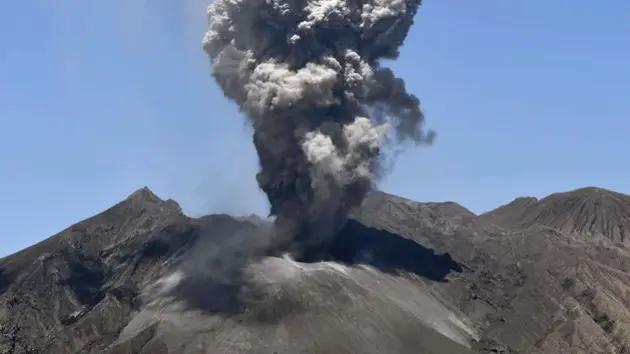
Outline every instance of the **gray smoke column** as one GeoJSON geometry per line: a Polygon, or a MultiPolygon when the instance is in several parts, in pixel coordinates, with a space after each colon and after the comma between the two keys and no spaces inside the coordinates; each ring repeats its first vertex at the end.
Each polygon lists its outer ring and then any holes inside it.
{"type": "Polygon", "coordinates": [[[424,119],[418,98],[406,91],[405,82],[379,63],[379,59],[396,59],[421,0],[216,0],[208,9],[209,29],[204,39],[204,49],[211,59],[213,76],[227,97],[235,102],[252,123],[254,143],[258,153],[261,169],[257,176],[258,185],[267,194],[271,207],[271,214],[276,216],[276,234],[273,247],[308,247],[320,244],[335,233],[344,223],[350,210],[359,205],[382,171],[381,164],[384,148],[410,140],[420,144],[431,144],[435,134],[423,130],[424,119]]]}

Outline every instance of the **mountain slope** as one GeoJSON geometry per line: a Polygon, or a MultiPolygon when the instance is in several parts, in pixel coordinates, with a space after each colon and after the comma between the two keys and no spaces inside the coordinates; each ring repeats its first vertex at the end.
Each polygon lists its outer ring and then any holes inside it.
{"type": "Polygon", "coordinates": [[[508,228],[523,228],[538,224],[553,228],[565,234],[573,234],[590,237],[602,236],[614,242],[623,242],[630,241],[630,196],[599,188],[589,187],[567,192],[553,194],[540,200],[532,198],[520,198],[507,205],[482,215],[482,218],[489,222],[508,228]]]}
{"type": "Polygon", "coordinates": [[[483,217],[475,219],[463,211],[455,220],[470,218],[468,222],[446,222],[424,221],[418,216],[431,205],[394,198],[383,197],[373,214],[363,211],[360,220],[364,225],[404,236],[439,253],[447,252],[461,268],[462,272],[450,272],[446,282],[431,283],[432,291],[452,308],[458,309],[475,330],[479,340],[472,346],[482,353],[600,353],[622,352],[629,348],[630,320],[630,308],[626,297],[630,292],[630,254],[627,249],[587,238],[575,239],[572,235],[535,223],[508,231],[491,227],[483,217]]]}
{"type": "Polygon", "coordinates": [[[171,201],[161,201],[147,189],[141,189],[126,200],[100,214],[79,223],[29,248],[0,260],[0,268],[6,280],[3,293],[0,299],[0,307],[4,309],[0,315],[0,353],[32,353],[47,350],[54,352],[64,348],[79,350],[89,346],[105,345],[117,335],[120,324],[127,320],[133,307],[132,299],[138,291],[136,284],[144,275],[135,271],[140,264],[152,261],[151,244],[147,242],[152,233],[159,232],[164,227],[184,219],[177,204],[171,201]],[[125,282],[126,278],[135,280],[131,282],[125,282]]]}
{"type": "Polygon", "coordinates": [[[145,187],[113,207],[23,251],[0,260],[0,353],[307,353],[548,353],[622,353],[630,348],[630,253],[627,248],[606,241],[622,237],[600,220],[612,213],[620,223],[626,196],[607,191],[589,190],[553,195],[541,200],[523,199],[479,217],[455,203],[420,203],[379,192],[372,193],[326,250],[326,262],[301,263],[282,258],[264,258],[243,269],[248,283],[236,284],[231,276],[219,277],[227,267],[216,260],[235,259],[270,230],[267,221],[254,217],[236,219],[226,215],[212,215],[197,219],[187,218],[175,202],[161,200],[145,187]],[[587,231],[608,237],[574,237],[587,231]],[[568,220],[597,220],[582,225],[568,220]]]}
{"type": "MultiPolygon", "coordinates": [[[[156,347],[160,347],[171,353],[276,353],[280,354],[303,353],[439,353],[468,354],[472,353],[467,347],[469,336],[465,328],[450,320],[448,311],[412,279],[399,277],[364,268],[347,267],[332,263],[302,264],[279,258],[269,258],[255,267],[256,274],[267,280],[273,279],[273,283],[265,283],[268,287],[264,298],[250,305],[248,312],[227,315],[212,304],[212,312],[201,306],[191,306],[190,302],[176,301],[166,296],[146,308],[125,328],[111,354],[136,353],[153,353],[156,347]],[[146,336],[142,349],[138,351],[131,350],[142,329],[153,328],[151,335],[146,336]]],[[[212,287],[198,286],[195,291],[213,297],[212,287]]],[[[177,286],[177,281],[170,278],[171,286],[177,286]]]]}
{"type": "Polygon", "coordinates": [[[99,353],[111,344],[139,306],[138,297],[145,283],[154,280],[169,266],[167,262],[191,247],[203,229],[228,230],[251,223],[241,224],[229,217],[215,216],[198,221],[185,217],[175,202],[161,200],[145,187],[132,194],[129,198],[102,213],[81,222],[29,248],[0,260],[0,272],[3,278],[3,292],[0,297],[0,353],[99,353]]]}
{"type": "Polygon", "coordinates": [[[529,212],[529,207],[537,203],[539,199],[532,197],[520,197],[507,204],[499,207],[493,210],[480,215],[480,218],[486,222],[492,224],[505,228],[516,228],[520,227],[526,214],[529,212]]]}

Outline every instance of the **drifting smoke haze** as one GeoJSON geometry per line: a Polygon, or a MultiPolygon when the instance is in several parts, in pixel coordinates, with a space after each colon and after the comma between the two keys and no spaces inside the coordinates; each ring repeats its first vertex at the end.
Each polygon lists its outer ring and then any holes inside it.
{"type": "Polygon", "coordinates": [[[388,147],[407,141],[430,145],[435,133],[423,130],[424,118],[418,98],[406,91],[405,82],[378,62],[382,59],[396,59],[421,0],[216,0],[208,9],[209,28],[202,44],[211,60],[213,76],[227,97],[235,102],[254,127],[253,140],[260,160],[260,171],[257,176],[258,185],[267,195],[276,227],[269,247],[299,252],[301,248],[318,245],[327,240],[343,226],[351,209],[359,205],[383,171],[382,160],[388,147]]]}

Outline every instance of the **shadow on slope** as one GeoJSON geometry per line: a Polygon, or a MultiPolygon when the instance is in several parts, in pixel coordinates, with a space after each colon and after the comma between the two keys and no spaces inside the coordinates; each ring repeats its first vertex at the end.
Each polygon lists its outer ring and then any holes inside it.
{"type": "MultiPolygon", "coordinates": [[[[258,238],[265,237],[264,232],[248,227],[237,230],[232,228],[229,238],[223,235],[223,242],[212,237],[209,242],[196,245],[197,255],[193,253],[187,266],[181,268],[181,272],[162,280],[163,294],[173,302],[183,304],[187,309],[231,316],[243,313],[251,304],[263,300],[265,293],[247,281],[246,269],[251,260],[252,251],[258,238]],[[242,255],[249,255],[246,261],[242,255]]],[[[451,272],[462,272],[462,266],[454,261],[449,254],[438,255],[434,251],[400,235],[368,227],[354,220],[350,220],[341,232],[333,238],[326,248],[306,250],[300,262],[309,263],[316,263],[320,261],[334,261],[348,266],[359,265],[369,265],[387,274],[411,273],[428,280],[438,282],[446,282],[446,276],[451,272]]],[[[291,311],[291,304],[283,304],[288,308],[273,310],[291,311]]]]}
{"type": "Polygon", "coordinates": [[[412,240],[390,232],[366,226],[355,220],[349,220],[342,231],[336,236],[325,250],[321,249],[306,251],[302,260],[306,262],[314,262],[322,260],[329,260],[349,265],[365,264],[376,268],[383,272],[391,274],[398,274],[402,272],[412,273],[420,277],[437,282],[445,282],[448,274],[453,271],[462,272],[462,266],[451,258],[449,253],[439,255],[433,250],[425,247],[412,240]]]}

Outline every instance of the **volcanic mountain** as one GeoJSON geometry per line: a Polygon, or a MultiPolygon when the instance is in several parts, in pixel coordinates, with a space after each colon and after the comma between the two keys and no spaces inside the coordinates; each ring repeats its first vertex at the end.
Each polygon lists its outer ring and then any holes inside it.
{"type": "Polygon", "coordinates": [[[235,218],[228,215],[211,215],[200,218],[187,217],[176,202],[159,198],[145,187],[113,207],[16,254],[0,259],[0,353],[418,353],[623,353],[630,350],[630,251],[626,248],[630,196],[592,187],[541,198],[522,198],[479,217],[456,203],[420,203],[380,192],[372,193],[326,250],[327,258],[303,263],[284,257],[263,257],[234,270],[225,260],[236,260],[270,230],[270,223],[258,217],[235,218]]]}
{"type": "Polygon", "coordinates": [[[604,237],[614,242],[625,243],[630,235],[630,196],[599,188],[588,187],[569,192],[553,194],[540,200],[533,198],[518,198],[506,205],[482,215],[481,218],[506,228],[524,228],[538,224],[548,226],[566,234],[572,234],[590,237],[604,237]]]}

